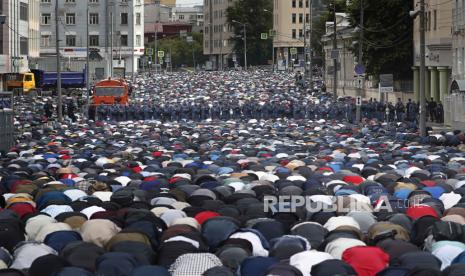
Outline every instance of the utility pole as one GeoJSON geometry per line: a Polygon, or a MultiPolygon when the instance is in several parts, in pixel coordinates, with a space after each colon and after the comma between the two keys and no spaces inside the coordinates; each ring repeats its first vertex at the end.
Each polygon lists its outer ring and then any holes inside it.
{"type": "Polygon", "coordinates": [[[337,48],[337,27],[336,6],[336,0],[333,0],[333,10],[334,14],[333,23],[333,54],[332,52],[333,58],[333,100],[337,101],[337,65],[338,61],[337,48]]]}
{"type": "Polygon", "coordinates": [[[220,43],[221,41],[220,50],[220,71],[223,71],[223,40],[222,36],[224,29],[223,25],[221,25],[222,27],[222,29],[220,33],[220,43]]]}
{"type": "Polygon", "coordinates": [[[244,65],[244,69],[247,70],[247,36],[246,25],[247,24],[243,23],[244,37],[244,61],[245,61],[244,65]]]}
{"type": "Polygon", "coordinates": [[[420,105],[419,109],[420,113],[420,134],[423,138],[427,135],[426,130],[426,110],[425,87],[425,75],[426,71],[425,64],[425,0],[421,0],[420,3],[420,105]]]}
{"type": "Polygon", "coordinates": [[[86,45],[87,49],[86,54],[86,88],[87,93],[86,95],[87,107],[87,111],[86,113],[88,117],[88,112],[90,104],[90,76],[90,55],[89,50],[90,52],[89,45],[89,6],[87,3],[86,16],[86,45]]]}
{"type": "Polygon", "coordinates": [[[58,106],[58,121],[61,123],[63,119],[62,108],[62,101],[61,80],[61,72],[60,57],[59,44],[60,40],[59,35],[60,37],[59,26],[59,0],[56,0],[55,5],[55,9],[56,39],[56,51],[57,81],[57,88],[56,86],[58,98],[57,104],[58,106]]]}
{"type": "Polygon", "coordinates": [[[309,34],[308,54],[309,58],[309,86],[312,92],[313,90],[313,77],[312,58],[312,41],[313,21],[313,0],[308,0],[309,2],[309,29],[310,27],[309,34]]]}
{"type": "MultiPolygon", "coordinates": [[[[305,79],[308,78],[309,73],[308,66],[307,61],[308,63],[307,46],[307,30],[305,13],[304,12],[304,17],[303,21],[304,25],[303,24],[304,38],[303,40],[304,44],[303,48],[304,52],[304,75],[305,79]]],[[[300,37],[299,38],[300,40],[300,37]]]]}
{"type": "MultiPolygon", "coordinates": [[[[359,44],[358,63],[359,65],[363,65],[363,49],[364,29],[364,0],[361,0],[360,13],[360,29],[359,44]]],[[[359,123],[361,119],[361,106],[357,104],[356,109],[356,122],[359,123]]],[[[361,97],[363,93],[364,85],[364,80],[361,80],[360,87],[357,88],[357,96],[361,97]]]]}
{"type": "Polygon", "coordinates": [[[130,2],[131,6],[132,22],[132,56],[131,54],[132,62],[132,81],[133,85],[135,83],[135,79],[136,73],[135,74],[136,68],[135,55],[134,51],[136,46],[135,41],[135,25],[136,21],[135,16],[135,4],[134,2],[130,2]]]}
{"type": "MultiPolygon", "coordinates": [[[[113,9],[110,13],[110,49],[110,77],[113,77],[113,45],[114,41],[113,34],[113,9]]],[[[114,9],[114,4],[112,8],[114,9]]]]}

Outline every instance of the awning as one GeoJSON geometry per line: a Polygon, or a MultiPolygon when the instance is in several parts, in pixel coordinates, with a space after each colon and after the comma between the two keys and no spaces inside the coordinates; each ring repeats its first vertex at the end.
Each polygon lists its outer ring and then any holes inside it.
{"type": "Polygon", "coordinates": [[[465,80],[453,80],[451,84],[451,86],[450,90],[451,94],[458,93],[465,93],[465,80]]]}

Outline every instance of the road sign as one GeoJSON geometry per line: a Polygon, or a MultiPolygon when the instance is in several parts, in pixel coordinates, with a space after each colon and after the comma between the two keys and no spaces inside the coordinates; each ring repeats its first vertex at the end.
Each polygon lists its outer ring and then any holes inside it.
{"type": "Polygon", "coordinates": [[[163,58],[165,55],[164,51],[158,51],[158,56],[159,58],[163,58]]]}
{"type": "Polygon", "coordinates": [[[379,92],[382,93],[387,93],[394,92],[394,87],[393,74],[381,74],[379,78],[380,82],[379,83],[379,92]]]}
{"type": "Polygon", "coordinates": [[[188,43],[192,43],[194,41],[192,36],[188,36],[187,35],[186,40],[188,43]]]}
{"type": "Polygon", "coordinates": [[[153,49],[154,48],[146,48],[145,51],[146,51],[146,55],[148,56],[152,56],[154,52],[153,49]]]}
{"type": "Polygon", "coordinates": [[[296,55],[297,53],[297,48],[292,48],[291,47],[290,52],[292,55],[296,55]]]}
{"type": "Polygon", "coordinates": [[[365,68],[362,64],[357,64],[354,69],[355,73],[361,75],[361,74],[365,74],[366,69],[365,68]]]}
{"type": "Polygon", "coordinates": [[[263,40],[267,40],[268,38],[268,34],[266,33],[261,33],[261,39],[263,40]]]}
{"type": "Polygon", "coordinates": [[[362,104],[362,97],[361,96],[357,96],[356,99],[356,106],[361,106],[362,104]]]}

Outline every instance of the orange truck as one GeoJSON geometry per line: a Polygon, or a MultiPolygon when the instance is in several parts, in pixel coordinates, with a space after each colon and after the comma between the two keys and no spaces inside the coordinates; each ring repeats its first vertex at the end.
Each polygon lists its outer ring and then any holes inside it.
{"type": "Polygon", "coordinates": [[[116,104],[123,105],[127,105],[129,101],[129,86],[124,80],[110,79],[101,81],[95,84],[93,91],[93,96],[92,101],[94,105],[111,105],[116,104]]]}

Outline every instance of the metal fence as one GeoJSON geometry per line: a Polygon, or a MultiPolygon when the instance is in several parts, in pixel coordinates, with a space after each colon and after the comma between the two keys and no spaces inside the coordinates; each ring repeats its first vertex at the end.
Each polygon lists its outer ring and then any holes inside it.
{"type": "Polygon", "coordinates": [[[13,122],[14,115],[13,110],[9,109],[3,109],[5,110],[0,110],[0,151],[7,151],[14,146],[15,142],[15,132],[13,122]]]}
{"type": "Polygon", "coordinates": [[[444,101],[444,116],[445,124],[450,126],[456,129],[465,130],[465,93],[455,93],[457,94],[452,94],[446,97],[444,101]]]}

